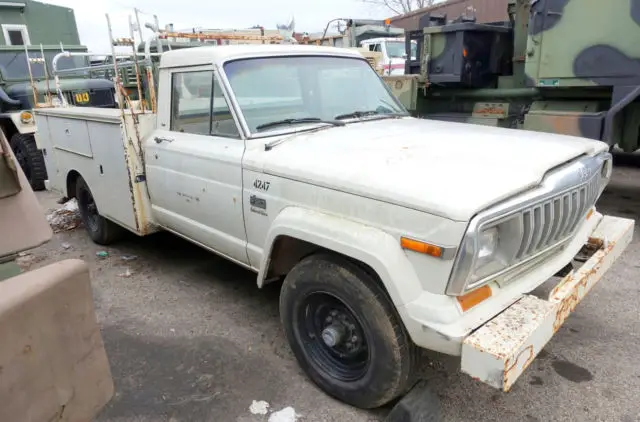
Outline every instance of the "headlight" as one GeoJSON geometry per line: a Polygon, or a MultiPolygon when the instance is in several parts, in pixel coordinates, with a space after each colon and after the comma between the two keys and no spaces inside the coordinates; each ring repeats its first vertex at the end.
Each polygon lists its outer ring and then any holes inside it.
{"type": "Polygon", "coordinates": [[[521,214],[518,213],[509,217],[483,223],[475,230],[468,233],[453,271],[450,286],[450,291],[459,293],[466,289],[471,289],[488,276],[498,273],[511,265],[517,253],[522,239],[523,227],[521,214]]]}

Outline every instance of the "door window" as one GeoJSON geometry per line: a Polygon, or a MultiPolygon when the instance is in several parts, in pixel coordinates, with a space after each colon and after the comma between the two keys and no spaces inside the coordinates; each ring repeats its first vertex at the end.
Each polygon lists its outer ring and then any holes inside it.
{"type": "Polygon", "coordinates": [[[227,102],[223,95],[219,82],[213,71],[199,71],[177,72],[172,74],[172,101],[171,124],[170,129],[174,131],[194,134],[223,136],[228,137],[239,137],[239,132],[234,120],[227,102]]]}

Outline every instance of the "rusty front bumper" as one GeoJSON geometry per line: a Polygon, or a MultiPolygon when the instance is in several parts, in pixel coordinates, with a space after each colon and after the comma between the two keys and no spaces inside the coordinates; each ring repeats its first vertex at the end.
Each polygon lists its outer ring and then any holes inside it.
{"type": "Polygon", "coordinates": [[[503,312],[468,336],[462,343],[461,370],[472,377],[507,392],[555,333],[578,304],[619,257],[631,241],[634,228],[634,220],[608,216],[604,216],[589,239],[588,246],[597,250],[577,271],[573,271],[562,279],[550,294],[547,301],[531,295],[525,295],[503,312]]]}

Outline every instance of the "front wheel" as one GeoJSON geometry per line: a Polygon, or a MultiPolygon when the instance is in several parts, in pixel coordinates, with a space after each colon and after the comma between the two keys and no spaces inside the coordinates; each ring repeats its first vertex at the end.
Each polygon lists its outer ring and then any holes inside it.
{"type": "Polygon", "coordinates": [[[99,214],[94,198],[88,186],[83,178],[79,177],[76,183],[76,197],[81,218],[84,225],[92,240],[96,243],[102,245],[108,245],[118,239],[123,232],[122,228],[99,214]]]}
{"type": "Polygon", "coordinates": [[[407,391],[414,381],[417,351],[407,334],[385,293],[373,277],[356,265],[345,259],[331,255],[320,254],[311,256],[298,263],[286,277],[281,290],[280,301],[281,320],[289,343],[299,363],[308,376],[326,393],[344,402],[360,408],[375,408],[385,404],[407,391]]]}

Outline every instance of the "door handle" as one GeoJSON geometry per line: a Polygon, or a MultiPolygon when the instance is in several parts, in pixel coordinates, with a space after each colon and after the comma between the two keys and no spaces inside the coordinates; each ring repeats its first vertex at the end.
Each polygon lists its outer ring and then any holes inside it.
{"type": "Polygon", "coordinates": [[[154,139],[157,144],[159,144],[162,142],[166,142],[170,143],[173,142],[174,139],[170,138],[156,136],[154,139]]]}

